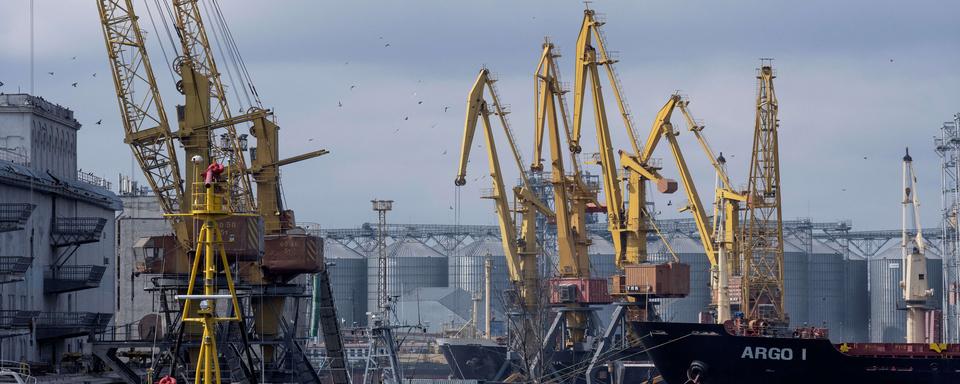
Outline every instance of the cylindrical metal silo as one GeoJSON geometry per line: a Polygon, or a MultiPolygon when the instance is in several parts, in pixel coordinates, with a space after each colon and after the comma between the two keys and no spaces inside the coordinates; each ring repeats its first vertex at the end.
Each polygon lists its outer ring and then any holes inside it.
{"type": "MultiPolygon", "coordinates": [[[[387,270],[386,281],[387,295],[390,297],[402,295],[406,292],[416,288],[425,287],[446,287],[448,283],[448,260],[446,256],[432,248],[413,238],[403,238],[387,246],[387,270]]],[[[368,272],[367,286],[368,312],[377,309],[378,264],[377,252],[373,251],[367,260],[368,272]]]]}
{"type": "Polygon", "coordinates": [[[367,265],[365,256],[335,241],[327,240],[324,247],[324,256],[327,262],[335,264],[328,268],[337,314],[348,327],[355,322],[359,324],[364,324],[366,319],[367,303],[367,265]]]}
{"type": "MultiPolygon", "coordinates": [[[[492,267],[491,274],[491,305],[494,311],[502,312],[504,300],[501,294],[512,287],[509,281],[509,273],[502,243],[498,237],[485,237],[457,249],[449,259],[449,286],[459,288],[473,295],[485,296],[485,259],[490,258],[492,267]]],[[[463,305],[472,306],[472,303],[467,302],[463,305]]],[[[478,320],[483,321],[481,312],[478,320]]],[[[467,310],[472,310],[471,306],[467,310]]]]}
{"type": "MultiPolygon", "coordinates": [[[[905,342],[906,313],[903,309],[903,293],[900,284],[902,280],[902,248],[897,244],[880,253],[869,262],[870,296],[870,342],[905,342]]],[[[933,291],[933,295],[928,302],[934,308],[938,307],[942,301],[943,284],[942,265],[942,258],[928,246],[925,250],[927,269],[928,285],[933,291]]]]}
{"type": "Polygon", "coordinates": [[[809,256],[806,249],[802,248],[803,242],[796,238],[787,238],[785,233],[784,250],[784,270],[785,310],[790,320],[790,325],[801,325],[808,322],[808,308],[809,304],[808,295],[808,264],[809,256]]]}
{"type": "Polygon", "coordinates": [[[902,291],[899,285],[902,278],[902,251],[898,245],[894,245],[879,253],[868,261],[870,296],[870,342],[905,342],[905,312],[898,309],[902,300],[902,291]]]}
{"type": "Polygon", "coordinates": [[[588,251],[590,260],[591,276],[597,278],[603,278],[608,280],[608,287],[611,281],[610,277],[618,273],[615,261],[616,251],[611,242],[600,236],[590,236],[591,242],[588,251]]]}
{"type": "MultiPolygon", "coordinates": [[[[814,239],[811,251],[808,257],[807,294],[808,305],[807,322],[810,326],[825,327],[829,328],[831,336],[841,336],[844,323],[844,262],[842,254],[814,239]]],[[[794,320],[793,324],[797,325],[802,324],[794,320]]]]}
{"type": "MultiPolygon", "coordinates": [[[[709,282],[710,264],[699,241],[683,235],[675,234],[667,234],[667,240],[680,261],[690,265],[690,293],[687,297],[674,299],[660,299],[660,317],[665,321],[674,322],[699,322],[699,312],[706,310],[710,302],[710,291],[709,282]]],[[[656,263],[666,263],[674,260],[662,241],[658,240],[649,243],[650,261],[656,263]]]]}
{"type": "Polygon", "coordinates": [[[832,328],[830,331],[831,339],[836,342],[866,342],[870,340],[869,334],[870,310],[870,298],[868,284],[868,263],[866,259],[852,254],[844,261],[843,314],[844,323],[838,335],[832,328]]]}

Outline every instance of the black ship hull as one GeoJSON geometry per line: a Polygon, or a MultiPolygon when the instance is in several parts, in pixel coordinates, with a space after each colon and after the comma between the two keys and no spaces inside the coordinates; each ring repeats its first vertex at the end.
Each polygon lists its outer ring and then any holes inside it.
{"type": "MultiPolygon", "coordinates": [[[[665,381],[669,384],[695,383],[700,384],[818,384],[841,383],[898,384],[937,384],[960,383],[960,357],[952,355],[916,354],[905,349],[903,353],[852,354],[840,352],[840,347],[825,339],[812,339],[731,335],[722,325],[650,322],[633,324],[641,336],[644,346],[665,381]]],[[[906,344],[888,345],[889,347],[910,346],[906,344]]]]}
{"type": "MultiPolygon", "coordinates": [[[[474,339],[438,339],[439,348],[447,362],[451,373],[451,378],[484,382],[502,381],[519,369],[507,359],[508,351],[506,346],[497,344],[488,340],[474,339]]],[[[657,375],[653,365],[642,359],[646,357],[640,347],[623,350],[621,355],[630,357],[631,361],[620,361],[612,366],[603,368],[604,371],[611,371],[603,375],[609,378],[599,382],[622,384],[643,384],[651,382],[657,375]],[[617,377],[613,381],[609,377],[617,377]]],[[[546,382],[582,383],[586,381],[584,376],[571,373],[585,368],[592,354],[585,352],[579,352],[574,354],[564,353],[552,353],[552,368],[555,373],[542,379],[546,382]]]]}
{"type": "Polygon", "coordinates": [[[501,379],[510,373],[507,365],[507,347],[487,340],[453,338],[455,339],[438,339],[439,348],[448,364],[452,378],[465,380],[494,381],[501,379]]]}

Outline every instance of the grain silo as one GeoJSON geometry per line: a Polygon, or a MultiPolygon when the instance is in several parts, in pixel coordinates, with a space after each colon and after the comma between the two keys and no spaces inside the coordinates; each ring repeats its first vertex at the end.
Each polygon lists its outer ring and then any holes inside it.
{"type": "MultiPolygon", "coordinates": [[[[455,250],[449,258],[449,286],[461,289],[473,295],[478,295],[482,297],[485,293],[485,261],[488,257],[492,263],[491,278],[491,306],[496,310],[501,311],[503,307],[503,298],[501,294],[512,287],[509,281],[509,273],[502,243],[498,237],[486,236],[455,250]]],[[[472,303],[468,300],[462,304],[472,307],[472,303]]]]}
{"type": "MultiPolygon", "coordinates": [[[[906,311],[900,309],[904,307],[902,289],[900,285],[902,278],[902,250],[898,243],[879,253],[869,261],[870,311],[870,342],[905,342],[906,311]]],[[[928,245],[925,250],[927,261],[928,287],[933,290],[933,295],[928,302],[931,307],[938,307],[942,301],[943,278],[942,271],[942,258],[928,245]]]]}
{"type": "MultiPolygon", "coordinates": [[[[841,329],[844,324],[844,278],[844,260],[842,254],[818,241],[813,239],[811,250],[808,259],[807,278],[807,298],[808,302],[807,323],[811,326],[830,328],[831,335],[838,336],[842,333],[841,329]]],[[[794,320],[793,325],[802,324],[794,320]]]]}
{"type": "Polygon", "coordinates": [[[788,236],[785,232],[784,237],[784,261],[783,266],[785,298],[785,310],[790,320],[790,324],[796,326],[808,322],[808,281],[809,277],[808,268],[809,255],[804,246],[803,240],[793,236],[788,236]]]}
{"type": "MultiPolygon", "coordinates": [[[[448,261],[447,257],[429,246],[413,238],[402,238],[387,246],[386,252],[387,260],[387,278],[386,285],[388,297],[399,296],[415,288],[426,287],[446,287],[448,283],[448,261]]],[[[367,282],[368,312],[377,309],[378,262],[377,251],[372,251],[367,259],[367,282]]]]}
{"type": "Polygon", "coordinates": [[[610,277],[618,273],[615,260],[616,254],[616,250],[611,242],[600,236],[594,235],[590,237],[592,244],[588,247],[588,251],[590,262],[591,276],[597,278],[603,278],[608,280],[608,287],[611,282],[610,277]]]}
{"type": "Polygon", "coordinates": [[[868,266],[870,297],[870,342],[905,342],[905,312],[897,309],[902,299],[902,292],[899,285],[902,278],[902,252],[899,245],[894,245],[879,253],[868,260],[868,266]]]}
{"type": "Polygon", "coordinates": [[[855,255],[849,255],[844,262],[843,311],[843,325],[839,330],[839,335],[836,330],[830,329],[831,339],[837,342],[869,342],[870,300],[868,285],[868,262],[865,258],[855,255]]]}
{"type": "Polygon", "coordinates": [[[366,319],[367,303],[367,264],[364,256],[336,241],[326,239],[324,247],[324,257],[328,263],[333,263],[328,269],[331,282],[331,287],[338,316],[348,326],[354,323],[364,324],[366,319]]]}
{"type": "MultiPolygon", "coordinates": [[[[700,312],[707,310],[710,300],[710,289],[709,284],[710,264],[699,241],[683,235],[675,234],[670,234],[666,236],[668,243],[680,261],[690,265],[690,293],[687,297],[674,299],[660,299],[660,316],[664,321],[675,322],[698,322],[700,312]]],[[[660,239],[649,243],[648,249],[650,256],[650,261],[654,263],[665,263],[675,260],[660,239]]]]}

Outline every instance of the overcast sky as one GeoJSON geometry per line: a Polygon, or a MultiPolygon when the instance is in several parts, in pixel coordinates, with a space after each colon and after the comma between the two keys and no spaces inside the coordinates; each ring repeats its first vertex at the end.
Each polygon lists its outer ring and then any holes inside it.
{"type": "MultiPolygon", "coordinates": [[[[705,121],[712,146],[727,157],[735,183],[744,183],[750,154],[758,57],[774,57],[779,105],[784,218],[808,217],[821,221],[851,219],[858,230],[899,228],[900,162],[905,145],[911,147],[920,180],[924,224],[936,227],[940,210],[938,158],[931,143],[942,123],[959,111],[960,65],[960,3],[921,1],[725,1],[677,2],[599,1],[591,5],[606,17],[606,42],[621,60],[617,65],[637,128],[645,135],[658,108],[677,90],[690,97],[696,117],[705,121]]],[[[488,2],[430,1],[219,1],[265,106],[274,108],[282,128],[282,157],[325,147],[332,154],[283,168],[284,192],[298,219],[333,227],[353,226],[376,219],[368,201],[373,197],[397,200],[391,222],[453,223],[456,165],[463,125],[465,97],[480,67],[486,65],[499,75],[500,96],[511,106],[513,129],[529,159],[533,126],[533,74],[544,36],[550,36],[563,54],[571,52],[582,20],[583,3],[571,1],[488,2]]],[[[116,180],[118,173],[139,175],[122,140],[122,128],[94,0],[36,0],[35,93],[72,109],[84,125],[79,134],[80,167],[116,180]]],[[[0,13],[0,92],[30,91],[29,0],[1,0],[0,13]]],[[[475,148],[467,185],[461,188],[461,223],[495,224],[491,201],[479,199],[481,189],[489,188],[488,172],[482,148],[475,148]]],[[[169,109],[181,102],[158,43],[167,37],[148,22],[143,0],[134,0],[152,46],[151,56],[169,109]]],[[[680,136],[702,193],[709,200],[714,175],[688,133],[680,136]]],[[[687,217],[673,210],[685,197],[654,195],[664,217],[687,217]]],[[[617,147],[628,148],[621,122],[610,115],[617,147]]],[[[559,61],[566,81],[573,79],[573,59],[566,55],[559,61]]],[[[594,132],[587,125],[585,152],[593,152],[594,132]]],[[[504,165],[511,183],[518,173],[505,156],[504,165]]],[[[657,156],[669,161],[669,153],[662,147],[657,156]]],[[[677,177],[669,166],[663,172],[677,177]]]]}

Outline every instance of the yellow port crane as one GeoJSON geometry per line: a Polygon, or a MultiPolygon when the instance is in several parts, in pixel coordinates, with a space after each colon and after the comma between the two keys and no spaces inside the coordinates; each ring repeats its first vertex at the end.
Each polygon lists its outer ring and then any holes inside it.
{"type": "Polygon", "coordinates": [[[778,116],[778,103],[774,89],[774,73],[771,59],[763,59],[757,75],[758,83],[754,134],[746,195],[747,199],[743,213],[741,233],[742,306],[746,318],[772,325],[786,325],[790,322],[784,306],[783,253],[783,239],[778,140],[779,121],[778,116]]]}
{"type": "MultiPolygon", "coordinates": [[[[632,175],[628,183],[628,190],[631,203],[625,212],[620,178],[618,174],[602,91],[602,81],[599,67],[604,66],[634,154],[642,152],[613,66],[616,61],[609,57],[600,28],[603,24],[596,16],[594,10],[586,9],[577,41],[574,90],[573,130],[570,140],[570,150],[576,153],[582,152],[580,143],[583,123],[583,111],[588,90],[592,94],[595,123],[599,145],[598,152],[598,162],[603,170],[603,188],[607,211],[608,225],[616,253],[615,260],[618,268],[646,262],[646,236],[648,216],[645,212],[645,185],[632,175]]],[[[674,181],[671,185],[663,184],[663,192],[671,192],[677,187],[674,181]]]]}
{"type": "Polygon", "coordinates": [[[556,365],[575,366],[581,363],[585,355],[583,351],[590,349],[588,336],[595,336],[599,327],[599,322],[590,306],[594,304],[606,304],[610,302],[606,279],[592,277],[588,252],[590,241],[586,226],[588,210],[598,206],[595,189],[586,184],[575,153],[567,153],[571,135],[560,78],[560,73],[556,60],[558,55],[553,44],[546,40],[535,74],[536,88],[535,107],[536,111],[535,156],[530,168],[534,172],[543,171],[542,156],[544,135],[548,138],[550,173],[556,219],[557,275],[548,281],[551,306],[558,307],[556,315],[545,335],[542,349],[549,355],[550,361],[538,361],[533,367],[534,371],[544,368],[548,375],[557,378],[556,365]],[[570,156],[572,173],[568,175],[563,162],[566,155],[570,156]],[[563,138],[560,131],[561,122],[563,126],[563,138]]]}
{"type": "MultiPolygon", "coordinates": [[[[502,106],[489,70],[484,68],[480,72],[468,96],[465,124],[457,176],[454,184],[461,187],[467,183],[467,168],[477,126],[477,120],[482,121],[493,189],[486,197],[494,201],[510,280],[517,292],[518,300],[517,305],[522,313],[528,317],[536,314],[540,303],[540,282],[537,265],[537,258],[540,252],[536,236],[536,221],[538,212],[548,217],[554,217],[552,209],[533,193],[523,167],[522,157],[518,150],[506,116],[507,112],[502,106]],[[502,172],[490,115],[496,116],[505,132],[509,147],[520,173],[521,185],[513,188],[513,194],[518,208],[512,210],[502,172]],[[521,215],[520,232],[518,237],[516,222],[513,215],[514,210],[521,215]],[[484,97],[485,91],[490,95],[491,101],[487,102],[484,97]]],[[[534,325],[540,322],[523,320],[523,332],[539,332],[534,325]]]]}
{"type": "MultiPolygon", "coordinates": [[[[628,171],[635,172],[644,177],[659,177],[655,172],[649,172],[646,176],[642,160],[648,162],[661,137],[665,138],[673,156],[688,202],[680,211],[691,211],[703,248],[711,267],[710,280],[714,303],[717,308],[717,321],[721,323],[730,319],[730,300],[728,292],[729,278],[731,272],[730,259],[735,259],[734,249],[736,242],[735,234],[738,227],[739,204],[747,200],[744,195],[733,190],[724,166],[725,158],[715,156],[707,140],[702,133],[704,126],[695,119],[689,109],[689,101],[674,93],[658,113],[640,161],[621,152],[621,162],[628,171]],[[681,111],[689,131],[693,133],[698,143],[714,168],[718,181],[715,191],[713,222],[706,214],[706,208],[701,199],[677,139],[679,132],[675,130],[671,121],[672,112],[677,109],[681,111]]],[[[662,182],[655,178],[651,181],[662,182]]]]}
{"type": "MultiPolygon", "coordinates": [[[[205,164],[225,161],[231,211],[246,212],[255,209],[264,229],[252,228],[252,236],[259,237],[261,248],[268,237],[262,259],[232,261],[240,272],[240,280],[245,283],[269,288],[271,284],[287,281],[300,273],[317,271],[318,266],[302,265],[270,269],[264,261],[271,257],[282,258],[283,248],[296,249],[316,261],[322,261],[319,246],[303,236],[289,235],[285,232],[294,227],[293,213],[282,206],[279,167],[328,153],[323,149],[285,159],[279,158],[279,128],[272,120],[272,112],[256,105],[243,115],[232,117],[196,0],[172,0],[177,16],[175,20],[183,55],[173,64],[182,79],[175,84],[186,100],[177,109],[179,128],[177,132],[171,132],[132,0],[98,0],[97,4],[125,132],[125,138],[167,216],[193,212],[194,202],[184,196],[183,184],[192,185],[200,179],[195,167],[187,167],[182,179],[173,140],[180,141],[186,158],[205,164]],[[237,136],[233,127],[248,122],[257,146],[250,149],[251,165],[247,166],[244,158],[246,135],[237,136]],[[256,182],[256,197],[248,182],[251,176],[256,182]],[[227,130],[217,141],[212,135],[218,130],[227,130]]],[[[182,274],[190,272],[189,251],[195,247],[192,216],[176,216],[171,219],[178,248],[164,253],[162,268],[147,273],[182,274]]],[[[275,338],[279,333],[285,298],[280,295],[262,295],[250,303],[254,317],[254,331],[263,339],[275,338]]],[[[334,316],[323,316],[325,341],[332,354],[331,371],[336,384],[349,381],[339,335],[339,324],[334,316]]],[[[265,363],[273,363],[275,343],[261,343],[261,360],[265,363]]],[[[255,368],[249,350],[245,347],[248,374],[255,368]]],[[[174,353],[178,353],[181,338],[177,337],[174,353]]],[[[247,332],[240,332],[248,347],[247,332]]],[[[196,329],[186,331],[195,337],[196,329]]],[[[219,5],[213,0],[212,5],[219,11],[219,5]]]]}

